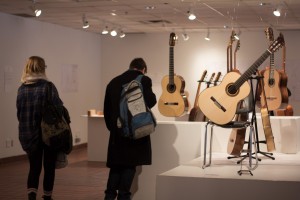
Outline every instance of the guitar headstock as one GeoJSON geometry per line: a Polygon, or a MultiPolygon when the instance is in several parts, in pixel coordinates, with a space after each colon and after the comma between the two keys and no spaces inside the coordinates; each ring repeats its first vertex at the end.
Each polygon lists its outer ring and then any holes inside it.
{"type": "Polygon", "coordinates": [[[273,30],[271,27],[268,27],[265,31],[266,36],[269,41],[272,42],[274,41],[273,30]]]}
{"type": "Polygon", "coordinates": [[[233,29],[230,37],[229,45],[230,47],[235,40],[235,37],[234,37],[236,34],[234,30],[233,29]]]}
{"type": "Polygon", "coordinates": [[[236,45],[235,52],[236,53],[240,48],[240,40],[238,40],[236,45]]]}
{"type": "Polygon", "coordinates": [[[171,46],[175,46],[175,43],[177,39],[177,35],[176,34],[172,32],[173,33],[170,33],[169,45],[171,46]]]}
{"type": "Polygon", "coordinates": [[[284,38],[282,33],[280,33],[277,39],[273,42],[272,43],[269,48],[268,50],[272,53],[273,53],[283,46],[284,46],[285,43],[284,38]]]}
{"type": "Polygon", "coordinates": [[[199,82],[203,82],[207,74],[207,70],[205,70],[202,75],[202,76],[199,81],[199,82]]]}
{"type": "Polygon", "coordinates": [[[218,72],[216,77],[214,81],[215,83],[218,82],[221,76],[221,72],[218,72]]]}

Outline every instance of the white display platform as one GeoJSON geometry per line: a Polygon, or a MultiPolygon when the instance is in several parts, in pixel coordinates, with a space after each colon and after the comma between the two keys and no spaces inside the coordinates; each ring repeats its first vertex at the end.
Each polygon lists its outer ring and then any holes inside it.
{"type": "Polygon", "coordinates": [[[156,200],[181,200],[185,199],[192,200],[197,200],[201,199],[208,200],[218,200],[222,199],[239,200],[281,200],[285,199],[290,200],[300,200],[300,153],[296,154],[285,154],[275,153],[276,160],[272,160],[260,155],[262,160],[253,172],[253,176],[246,174],[238,175],[237,171],[240,170],[240,165],[236,164],[237,159],[226,159],[227,154],[213,153],[212,166],[202,170],[202,157],[200,157],[157,176],[156,187],[156,200]]]}
{"type": "MultiPolygon", "coordinates": [[[[133,195],[133,200],[154,200],[156,192],[156,176],[190,161],[201,156],[203,149],[203,140],[206,122],[167,121],[158,121],[156,132],[151,136],[152,148],[152,155],[153,161],[152,165],[139,167],[135,179],[132,189],[133,195]]],[[[271,117],[271,121],[276,149],[275,153],[291,153],[295,154],[299,151],[300,137],[300,117],[271,117]]],[[[88,161],[106,161],[107,150],[109,134],[106,128],[103,116],[95,116],[87,117],[88,121],[88,161]]],[[[218,127],[215,127],[214,131],[213,148],[213,152],[226,153],[228,140],[231,130],[218,127]]],[[[259,116],[258,118],[259,139],[264,140],[264,134],[262,130],[261,120],[259,116]]],[[[265,151],[266,147],[265,143],[260,145],[260,150],[265,151]]],[[[236,166],[235,166],[233,174],[236,174],[236,166]]],[[[226,159],[227,155],[222,159],[226,159]]]]}

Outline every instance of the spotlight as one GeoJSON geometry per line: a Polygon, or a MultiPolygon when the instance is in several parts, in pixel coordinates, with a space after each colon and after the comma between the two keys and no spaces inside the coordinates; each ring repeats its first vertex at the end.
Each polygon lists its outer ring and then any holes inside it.
{"type": "Polygon", "coordinates": [[[38,17],[41,15],[42,11],[42,10],[36,8],[36,1],[35,0],[31,1],[33,2],[33,7],[32,8],[34,12],[34,14],[37,18],[38,17]]]}
{"type": "Polygon", "coordinates": [[[113,36],[117,36],[117,32],[114,28],[112,31],[111,29],[110,35],[113,36]]]}
{"type": "Polygon", "coordinates": [[[191,20],[195,20],[196,18],[196,16],[193,12],[189,11],[188,12],[188,19],[191,20]]]}
{"type": "Polygon", "coordinates": [[[122,31],[121,31],[119,37],[121,38],[123,38],[127,35],[122,31]]]}
{"type": "Polygon", "coordinates": [[[280,10],[279,9],[275,9],[273,12],[274,15],[278,17],[282,16],[281,15],[280,10]]]}
{"type": "Polygon", "coordinates": [[[82,28],[86,29],[87,28],[89,27],[89,24],[86,18],[85,14],[83,14],[82,19],[83,24],[82,28]]]}
{"type": "Polygon", "coordinates": [[[102,31],[102,32],[100,33],[104,35],[109,33],[108,28],[106,25],[105,27],[102,31]]]}
{"type": "Polygon", "coordinates": [[[190,40],[189,39],[189,37],[187,33],[183,33],[182,36],[184,41],[190,40]]]}
{"type": "Polygon", "coordinates": [[[234,38],[237,40],[239,40],[239,36],[236,34],[234,34],[234,38]]]}
{"type": "Polygon", "coordinates": [[[41,15],[42,11],[40,9],[36,9],[34,12],[36,17],[39,17],[41,15]]]}
{"type": "Polygon", "coordinates": [[[210,33],[208,29],[206,37],[204,39],[208,41],[210,41],[210,33]]]}

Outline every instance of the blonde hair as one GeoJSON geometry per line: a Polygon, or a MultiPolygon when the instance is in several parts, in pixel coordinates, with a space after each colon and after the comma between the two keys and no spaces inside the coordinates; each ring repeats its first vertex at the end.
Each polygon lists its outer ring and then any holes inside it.
{"type": "Polygon", "coordinates": [[[23,70],[23,72],[21,78],[21,82],[23,83],[29,80],[40,79],[46,79],[45,69],[46,67],[45,60],[42,58],[38,56],[30,56],[23,70]]]}

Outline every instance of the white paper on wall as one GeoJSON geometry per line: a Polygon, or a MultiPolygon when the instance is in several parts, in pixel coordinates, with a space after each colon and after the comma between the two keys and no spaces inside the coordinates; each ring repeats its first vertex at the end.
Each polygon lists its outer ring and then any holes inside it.
{"type": "Polygon", "coordinates": [[[74,64],[68,64],[66,65],[62,65],[62,78],[61,82],[62,86],[62,91],[65,92],[78,92],[78,65],[74,64]]]}

